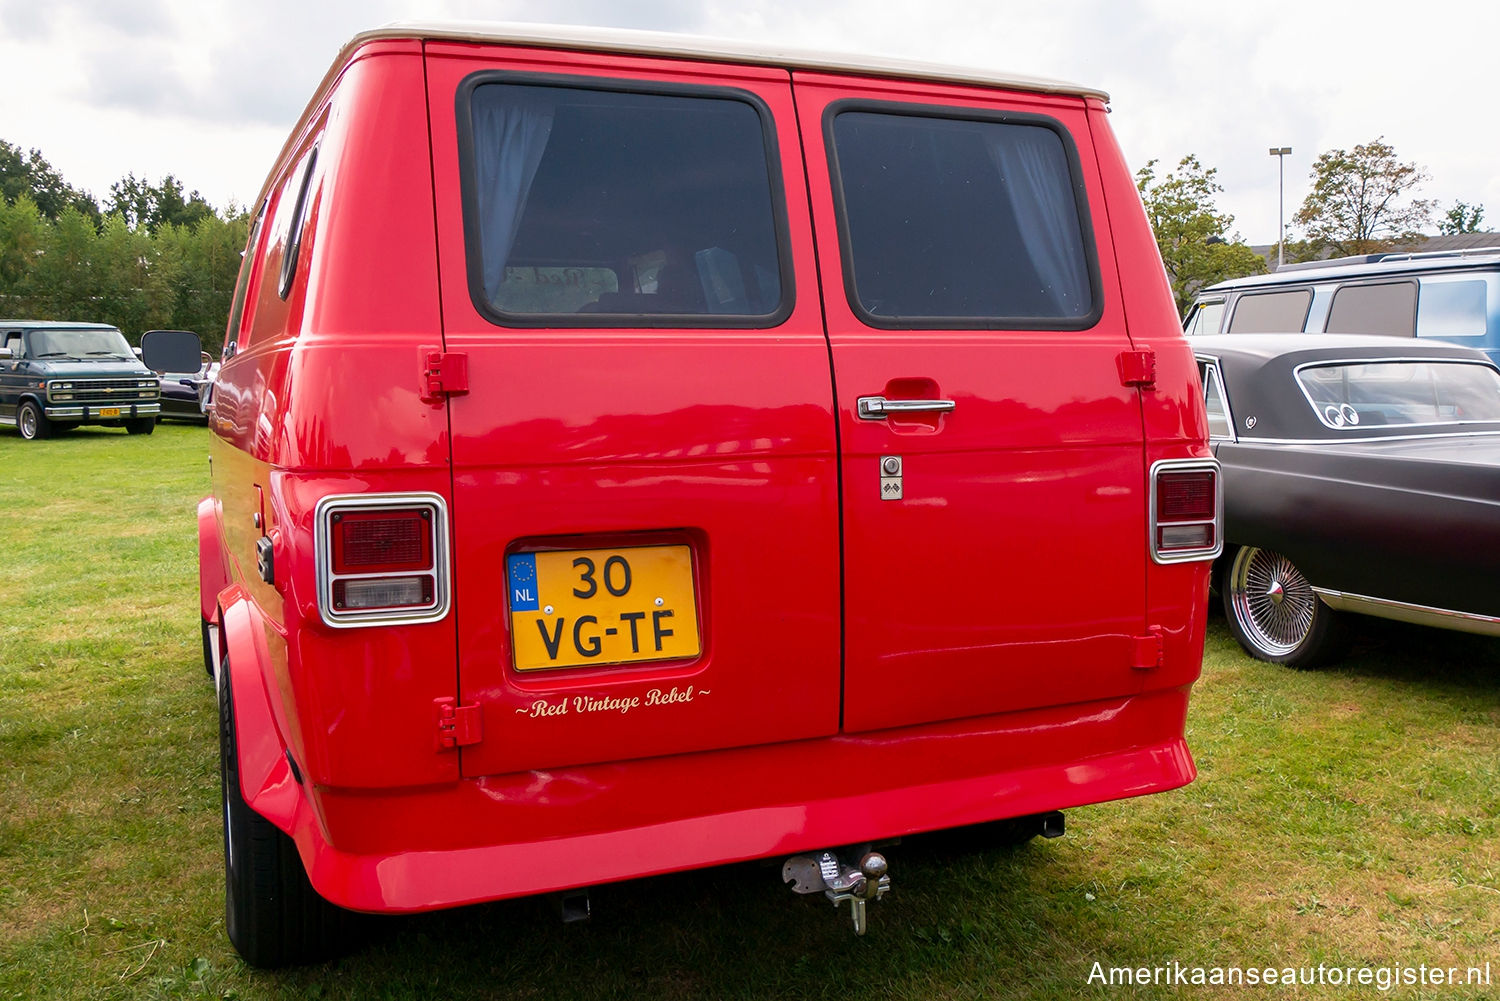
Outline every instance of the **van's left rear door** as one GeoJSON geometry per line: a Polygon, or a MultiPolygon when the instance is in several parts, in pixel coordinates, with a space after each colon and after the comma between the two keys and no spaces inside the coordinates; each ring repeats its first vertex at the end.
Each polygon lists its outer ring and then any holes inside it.
{"type": "Polygon", "coordinates": [[[784,71],[436,42],[427,48],[446,351],[467,366],[467,392],[450,396],[454,485],[455,593],[461,700],[482,715],[483,739],[463,749],[462,772],[481,775],[828,735],[838,728],[840,685],[838,498],[832,390],[789,79],[784,71]]]}

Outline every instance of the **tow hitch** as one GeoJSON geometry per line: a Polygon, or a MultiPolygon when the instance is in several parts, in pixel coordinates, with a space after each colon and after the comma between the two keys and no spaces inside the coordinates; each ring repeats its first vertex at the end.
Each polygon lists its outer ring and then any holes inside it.
{"type": "Polygon", "coordinates": [[[800,855],[787,859],[782,868],[783,881],[791,884],[797,894],[823,893],[836,907],[845,900],[850,903],[855,935],[864,935],[867,927],[866,903],[884,896],[891,886],[887,860],[874,850],[863,853],[856,868],[830,850],[814,855],[800,855]]]}

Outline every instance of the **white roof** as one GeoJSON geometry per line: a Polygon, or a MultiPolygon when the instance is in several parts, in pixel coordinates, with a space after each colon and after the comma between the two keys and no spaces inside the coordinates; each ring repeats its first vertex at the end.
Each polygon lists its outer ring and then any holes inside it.
{"type": "Polygon", "coordinates": [[[412,38],[510,44],[737,62],[781,67],[929,80],[1096,98],[1108,101],[1106,91],[1052,79],[1005,73],[990,69],[866,56],[765,43],[755,44],[715,38],[627,29],[612,29],[532,23],[399,21],[356,35],[345,50],[369,40],[387,38],[412,38]]]}
{"type": "Polygon", "coordinates": [[[353,51],[367,42],[389,39],[408,39],[487,43],[723,61],[798,69],[936,81],[1108,100],[1107,92],[1053,79],[1001,73],[993,70],[796,48],[771,44],[754,44],[706,37],[648,31],[515,22],[401,21],[359,33],[343,46],[282,148],[254,204],[264,201],[276,169],[291,151],[324,91],[331,85],[353,51]]]}

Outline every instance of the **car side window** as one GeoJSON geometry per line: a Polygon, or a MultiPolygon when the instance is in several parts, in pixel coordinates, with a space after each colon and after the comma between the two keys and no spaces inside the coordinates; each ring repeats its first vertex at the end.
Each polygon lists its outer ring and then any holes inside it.
{"type": "Polygon", "coordinates": [[[1233,438],[1233,431],[1229,411],[1218,367],[1210,362],[1199,362],[1200,377],[1204,388],[1205,403],[1208,419],[1210,438],[1233,438]]]}
{"type": "Polygon", "coordinates": [[[1312,298],[1312,289],[1303,288],[1291,290],[1247,294],[1240,296],[1235,305],[1228,329],[1229,333],[1299,332],[1303,330],[1312,298]]]}
{"type": "Polygon", "coordinates": [[[1488,329],[1488,301],[1497,276],[1493,274],[1475,277],[1438,276],[1420,279],[1417,309],[1417,330],[1419,336],[1439,338],[1484,336],[1488,329]]]}
{"type": "Polygon", "coordinates": [[[1074,144],[1061,124],[1049,118],[1017,114],[989,119],[975,111],[835,104],[825,125],[830,150],[850,306],[868,325],[889,328],[1083,329],[1094,324],[1100,309],[1093,244],[1074,144]]]}
{"type": "Polygon", "coordinates": [[[773,327],[790,311],[791,283],[775,143],[769,110],[750,93],[724,88],[663,88],[663,92],[593,89],[490,74],[473,81],[460,116],[470,293],[480,312],[505,325],[773,327]]]}
{"type": "Polygon", "coordinates": [[[1194,305],[1185,333],[1190,336],[1201,334],[1215,334],[1219,332],[1222,322],[1225,309],[1225,299],[1201,301],[1194,305]]]}
{"type": "Polygon", "coordinates": [[[1412,281],[1378,283],[1342,286],[1335,292],[1325,331],[1329,333],[1356,333],[1414,337],[1416,333],[1417,285],[1412,281]]]}
{"type": "Polygon", "coordinates": [[[11,332],[6,335],[4,346],[11,351],[12,359],[20,359],[24,354],[22,334],[18,332],[11,332]]]}

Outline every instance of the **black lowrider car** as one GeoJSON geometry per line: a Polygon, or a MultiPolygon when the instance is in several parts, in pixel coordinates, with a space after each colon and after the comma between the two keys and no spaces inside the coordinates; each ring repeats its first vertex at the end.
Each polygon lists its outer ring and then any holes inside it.
{"type": "Polygon", "coordinates": [[[1447,344],[1353,335],[1268,334],[1196,337],[1193,342],[1207,401],[1212,448],[1223,466],[1226,547],[1214,574],[1230,627],[1247,652],[1262,659],[1303,668],[1337,658],[1347,637],[1347,611],[1454,629],[1500,636],[1500,372],[1482,351],[1447,344]]]}

